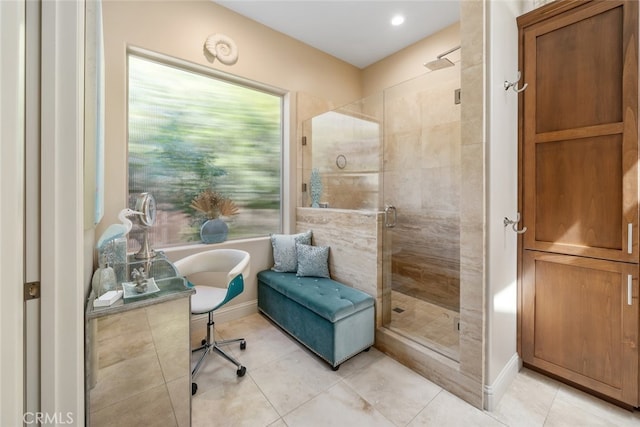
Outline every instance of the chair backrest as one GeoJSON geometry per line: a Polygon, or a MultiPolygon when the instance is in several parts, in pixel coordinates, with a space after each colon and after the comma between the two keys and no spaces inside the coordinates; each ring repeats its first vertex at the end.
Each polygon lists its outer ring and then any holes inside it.
{"type": "Polygon", "coordinates": [[[246,251],[234,249],[214,249],[208,251],[197,253],[178,260],[174,264],[179,273],[184,276],[188,276],[193,274],[209,272],[216,273],[226,273],[226,283],[229,284],[237,275],[241,274],[245,277],[249,275],[250,271],[250,254],[246,251]]]}

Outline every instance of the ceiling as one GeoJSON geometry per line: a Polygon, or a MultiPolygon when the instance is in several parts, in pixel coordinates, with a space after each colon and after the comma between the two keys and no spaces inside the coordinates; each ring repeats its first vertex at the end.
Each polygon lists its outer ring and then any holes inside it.
{"type": "Polygon", "coordinates": [[[318,1],[312,0],[288,0],[282,1],[260,0],[215,0],[215,2],[240,14],[360,68],[364,68],[454,23],[459,21],[459,0],[425,0],[419,1],[367,0],[351,0],[347,1],[333,0],[318,1]],[[390,24],[392,17],[401,13],[405,18],[404,24],[395,27],[390,24]]]}

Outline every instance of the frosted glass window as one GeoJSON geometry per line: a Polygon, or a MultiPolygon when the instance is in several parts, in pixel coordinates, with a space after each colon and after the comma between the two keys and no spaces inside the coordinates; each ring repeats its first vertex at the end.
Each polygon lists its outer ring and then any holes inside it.
{"type": "MultiPolygon", "coordinates": [[[[283,96],[241,85],[199,72],[129,54],[128,59],[128,180],[129,206],[133,207],[137,195],[142,192],[150,192],[155,196],[158,209],[156,225],[151,229],[150,242],[155,248],[200,241],[200,227],[206,218],[191,206],[195,197],[208,188],[235,203],[238,214],[220,217],[229,225],[228,240],[266,235],[280,231],[282,126],[283,96]]],[[[137,238],[135,231],[130,235],[130,244],[135,247],[137,238]]]]}

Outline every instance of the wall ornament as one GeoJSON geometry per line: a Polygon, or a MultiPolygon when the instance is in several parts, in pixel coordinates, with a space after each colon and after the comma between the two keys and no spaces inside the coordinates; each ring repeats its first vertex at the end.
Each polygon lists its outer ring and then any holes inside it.
{"type": "Polygon", "coordinates": [[[228,36],[221,34],[210,34],[206,40],[204,46],[205,55],[210,62],[212,62],[217,58],[222,63],[226,65],[232,65],[236,63],[238,59],[238,48],[234,41],[228,36]]]}

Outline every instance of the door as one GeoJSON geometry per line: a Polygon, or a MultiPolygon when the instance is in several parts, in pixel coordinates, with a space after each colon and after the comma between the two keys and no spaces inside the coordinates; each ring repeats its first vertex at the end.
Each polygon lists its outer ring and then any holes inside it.
{"type": "Polygon", "coordinates": [[[523,325],[523,360],[532,365],[625,403],[637,405],[638,364],[637,338],[638,322],[638,265],[581,257],[560,255],[534,251],[524,251],[523,299],[534,303],[525,304],[522,311],[523,325]]]}
{"type": "Polygon", "coordinates": [[[23,281],[24,263],[23,246],[24,184],[22,178],[24,171],[24,76],[25,59],[24,50],[25,0],[0,3],[0,27],[2,31],[0,42],[0,94],[0,164],[0,278],[0,339],[2,343],[0,352],[0,425],[14,426],[23,425],[24,362],[23,339],[23,281]]]}
{"type": "Polygon", "coordinates": [[[638,131],[637,127],[638,91],[637,2],[609,1],[556,2],[519,18],[522,75],[528,86],[521,96],[520,131],[522,160],[520,169],[521,191],[520,200],[524,224],[528,229],[521,241],[520,274],[521,354],[525,364],[548,372],[629,405],[638,406],[638,131]]]}
{"type": "Polygon", "coordinates": [[[15,426],[34,423],[37,418],[68,424],[71,418],[81,424],[84,417],[83,320],[83,236],[81,211],[82,199],[82,117],[83,81],[81,74],[84,20],[84,2],[29,2],[21,1],[0,1],[0,52],[0,94],[0,260],[0,338],[2,342],[0,372],[0,425],[15,426]],[[39,301],[24,302],[24,281],[36,281],[41,277],[43,298],[39,301]],[[41,185],[43,212],[41,216],[38,191],[41,185]],[[41,148],[43,162],[38,163],[41,148]],[[46,348],[46,356],[39,353],[46,348]],[[66,49],[55,49],[62,44],[66,49]]]}
{"type": "Polygon", "coordinates": [[[382,235],[383,281],[382,320],[385,328],[456,361],[460,361],[460,230],[461,154],[462,150],[461,121],[462,104],[456,101],[455,95],[461,84],[461,64],[453,52],[448,58],[454,61],[454,65],[427,73],[384,90],[384,140],[383,147],[381,208],[385,208],[385,227],[382,235]]]}
{"type": "MultiPolygon", "coordinates": [[[[25,46],[26,50],[25,107],[25,190],[24,201],[25,205],[24,220],[25,235],[24,283],[40,283],[40,277],[40,97],[40,3],[35,1],[26,1],[26,29],[25,46]]],[[[40,412],[40,356],[40,310],[41,306],[38,294],[25,300],[24,304],[25,396],[25,412],[28,422],[32,415],[40,412]]]]}
{"type": "Polygon", "coordinates": [[[594,2],[588,6],[563,14],[524,30],[524,72],[528,87],[524,94],[524,213],[529,231],[524,237],[525,248],[630,262],[638,261],[637,162],[638,158],[637,107],[637,52],[625,23],[631,4],[625,6],[620,2],[594,2]]]}

